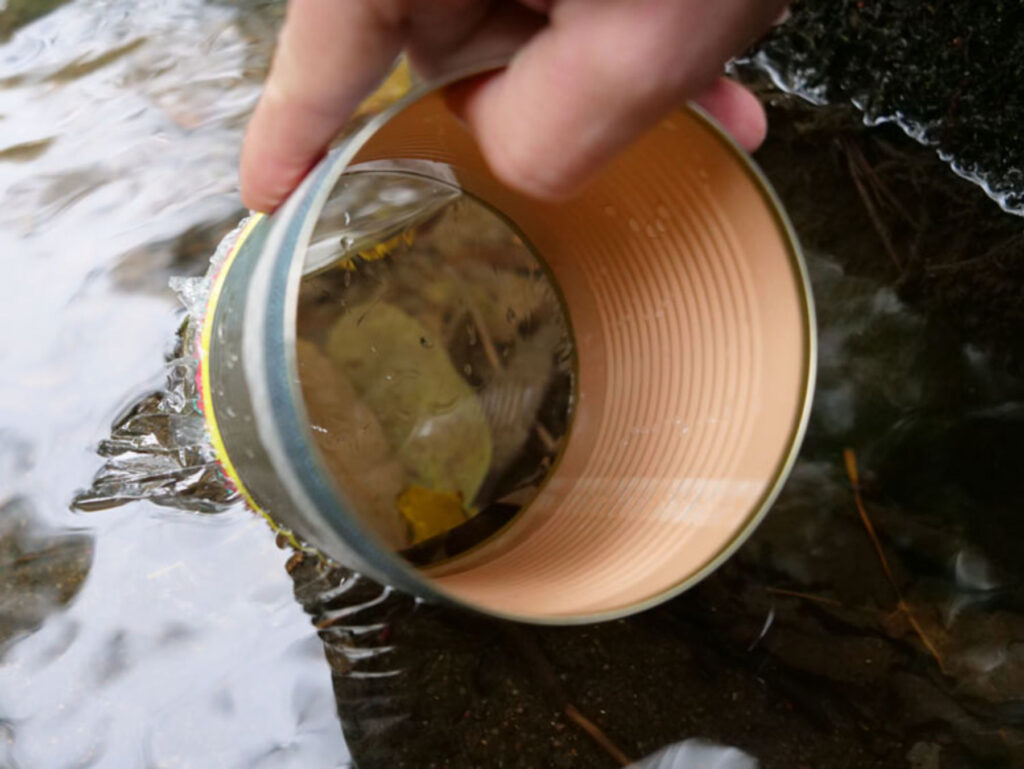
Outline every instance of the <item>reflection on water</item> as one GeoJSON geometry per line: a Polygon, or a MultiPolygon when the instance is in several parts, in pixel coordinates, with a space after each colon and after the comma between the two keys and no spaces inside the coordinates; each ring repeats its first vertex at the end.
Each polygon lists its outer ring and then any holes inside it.
{"type": "Polygon", "coordinates": [[[12,33],[21,27],[46,14],[55,8],[67,2],[67,0],[7,0],[0,11],[0,41],[4,41],[9,38],[12,33]]]}
{"type": "Polygon", "coordinates": [[[41,530],[28,502],[18,497],[0,503],[0,650],[10,642],[37,629],[48,616],[63,609],[78,592],[88,572],[92,557],[92,543],[88,536],[75,533],[57,533],[41,530]]]}
{"type": "MultiPolygon", "coordinates": [[[[144,503],[88,515],[68,511],[68,501],[102,463],[93,451],[128,398],[150,383],[159,387],[163,355],[178,321],[177,301],[166,287],[167,271],[197,271],[238,211],[235,166],[244,120],[258,93],[280,8],[253,3],[230,5],[184,0],[141,2],[69,2],[17,31],[0,48],[0,249],[5,258],[0,303],[4,332],[0,353],[0,496],[0,583],[5,589],[0,612],[7,640],[0,666],[0,765],[25,769],[72,767],[173,767],[340,766],[346,759],[321,646],[293,595],[282,552],[263,523],[237,508],[214,518],[168,512],[144,503]],[[6,587],[24,585],[30,583],[11,598],[6,587]]],[[[4,24],[30,4],[11,0],[0,13],[4,24]]]]}
{"type": "MultiPolygon", "coordinates": [[[[885,242],[876,231],[828,129],[803,126],[794,141],[783,114],[762,159],[781,189],[808,248],[822,324],[821,381],[808,441],[790,484],[757,535],[719,574],[669,605],[630,620],[572,629],[521,628],[423,605],[307,556],[279,549],[264,522],[235,506],[204,516],[138,502],[87,514],[68,512],[67,503],[103,463],[93,450],[146,384],[159,392],[179,315],[164,278],[201,272],[217,238],[237,221],[235,162],[243,124],[265,69],[280,4],[75,0],[20,28],[0,48],[0,247],[8,277],[0,285],[5,335],[0,350],[0,639],[0,765],[16,767],[332,767],[345,765],[350,748],[362,767],[611,767],[694,736],[739,747],[768,767],[1011,767],[1024,762],[1024,572],[1020,563],[1024,384],[1013,372],[1013,339],[957,322],[924,284],[916,299],[895,283],[885,242]],[[842,458],[852,448],[860,483],[852,484],[842,458]],[[824,224],[815,218],[831,201],[843,204],[824,224]]],[[[941,186],[942,195],[902,198],[916,205],[914,226],[932,232],[970,188],[941,186]]],[[[917,177],[933,175],[906,149],[889,163],[912,162],[917,177]]],[[[989,227],[994,206],[957,227],[989,227]]],[[[925,242],[941,262],[951,255],[939,240],[925,242]]],[[[6,14],[29,5],[8,0],[6,14]]]]}

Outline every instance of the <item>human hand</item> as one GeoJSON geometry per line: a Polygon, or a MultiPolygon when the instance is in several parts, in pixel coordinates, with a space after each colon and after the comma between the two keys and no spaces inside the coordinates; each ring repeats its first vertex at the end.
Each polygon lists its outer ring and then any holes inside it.
{"type": "Polygon", "coordinates": [[[515,52],[507,68],[449,89],[448,102],[473,133],[493,172],[505,183],[535,197],[554,200],[570,195],[605,163],[669,111],[690,98],[705,108],[749,151],[762,143],[766,129],[764,112],[756,98],[742,86],[720,76],[725,63],[771,25],[785,4],[784,0],[291,0],[265,90],[249,125],[241,156],[242,201],[254,210],[271,211],[290,193],[347,121],[361,100],[375,87],[404,48],[416,68],[428,76],[458,63],[515,52]]]}

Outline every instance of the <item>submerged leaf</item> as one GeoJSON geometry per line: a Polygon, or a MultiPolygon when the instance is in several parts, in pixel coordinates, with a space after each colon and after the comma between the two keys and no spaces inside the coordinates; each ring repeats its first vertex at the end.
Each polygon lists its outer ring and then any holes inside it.
{"type": "Polygon", "coordinates": [[[484,479],[491,461],[492,447],[489,425],[472,386],[457,372],[444,348],[422,343],[430,334],[420,322],[391,304],[378,302],[352,308],[333,325],[325,350],[353,383],[361,399],[373,410],[393,448],[412,477],[426,488],[461,495],[462,500],[473,500],[484,479]]]}
{"type": "Polygon", "coordinates": [[[437,491],[422,486],[414,485],[402,492],[397,501],[398,510],[411,528],[413,546],[452,529],[468,520],[471,514],[464,509],[462,500],[458,494],[437,491]]]}

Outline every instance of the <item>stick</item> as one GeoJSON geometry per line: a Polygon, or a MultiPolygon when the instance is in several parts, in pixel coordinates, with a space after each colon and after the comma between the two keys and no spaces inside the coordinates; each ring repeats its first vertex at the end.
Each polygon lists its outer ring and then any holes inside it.
{"type": "Polygon", "coordinates": [[[769,587],[765,587],[766,592],[779,595],[793,597],[815,602],[842,607],[842,603],[837,600],[796,591],[781,588],[769,587]]]}
{"type": "Polygon", "coordinates": [[[565,704],[565,715],[580,727],[612,757],[623,767],[627,766],[632,762],[596,725],[587,718],[572,704],[565,704]]]}
{"type": "Polygon", "coordinates": [[[874,527],[868,514],[860,492],[859,474],[855,452],[848,448],[843,451],[846,470],[854,496],[855,504],[860,518],[872,541],[887,578],[893,588],[898,600],[897,609],[905,615],[916,634],[929,652],[934,658],[939,666],[940,670],[944,670],[943,660],[938,650],[914,616],[905,600],[892,571],[874,527]]]}
{"type": "Polygon", "coordinates": [[[610,756],[624,767],[632,763],[626,755],[597,725],[584,715],[570,702],[566,693],[563,689],[553,668],[531,635],[523,629],[509,626],[506,631],[533,667],[547,696],[557,704],[567,718],[583,730],[610,756]]]}
{"type": "Polygon", "coordinates": [[[874,206],[867,191],[859,177],[852,158],[848,152],[847,160],[851,176],[868,214],[885,248],[894,264],[903,273],[903,265],[892,243],[888,232],[874,206]]]}

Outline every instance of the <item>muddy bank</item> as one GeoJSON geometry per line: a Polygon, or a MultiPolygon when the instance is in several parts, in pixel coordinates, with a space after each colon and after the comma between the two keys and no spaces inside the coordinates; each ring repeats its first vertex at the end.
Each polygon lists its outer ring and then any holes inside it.
{"type": "Polygon", "coordinates": [[[1017,139],[1020,119],[1024,112],[1024,82],[1021,78],[1024,44],[1019,33],[1024,23],[1024,3],[989,0],[968,3],[883,0],[868,3],[857,0],[804,0],[793,3],[792,19],[761,44],[754,58],[788,88],[820,102],[841,103],[856,102],[868,122],[892,121],[948,158],[958,171],[982,183],[1001,205],[1019,212],[1024,204],[1024,149],[1017,139]]]}

